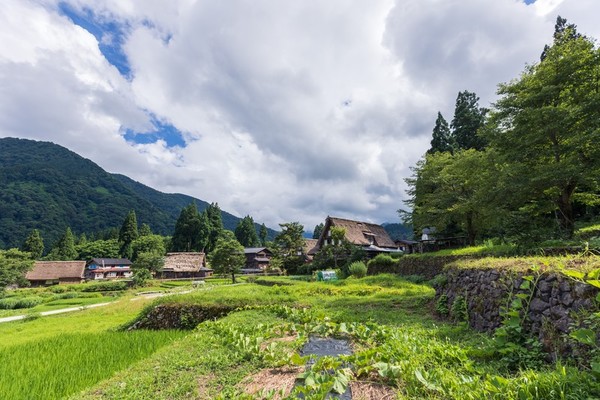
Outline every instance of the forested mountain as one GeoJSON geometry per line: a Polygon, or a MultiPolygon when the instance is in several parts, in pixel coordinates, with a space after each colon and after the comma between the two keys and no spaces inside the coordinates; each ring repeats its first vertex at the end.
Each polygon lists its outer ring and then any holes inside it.
{"type": "MultiPolygon", "coordinates": [[[[147,223],[155,233],[166,235],[172,234],[176,220],[182,208],[195,200],[200,212],[209,204],[204,201],[180,194],[165,194],[144,185],[122,175],[110,174],[94,163],[61,146],[52,143],[12,138],[2,138],[0,144],[0,248],[16,247],[21,245],[32,229],[39,229],[47,247],[52,245],[68,226],[77,234],[88,234],[119,226],[129,211],[135,210],[139,224],[147,223]]],[[[221,212],[225,229],[234,230],[240,219],[226,212],[221,212]]],[[[270,238],[275,231],[269,230],[270,238]]]]}
{"type": "Polygon", "coordinates": [[[407,239],[412,239],[414,235],[413,234],[413,228],[409,225],[404,224],[400,223],[383,223],[382,225],[392,240],[407,239]]]}

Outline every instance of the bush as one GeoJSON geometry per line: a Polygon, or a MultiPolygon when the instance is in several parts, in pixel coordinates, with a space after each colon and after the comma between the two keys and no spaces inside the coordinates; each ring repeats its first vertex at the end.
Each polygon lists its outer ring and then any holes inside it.
{"type": "Polygon", "coordinates": [[[27,297],[23,298],[10,298],[0,299],[0,309],[14,309],[29,308],[34,307],[44,302],[44,299],[40,297],[27,297]]]}
{"type": "Polygon", "coordinates": [[[351,263],[348,268],[350,275],[355,277],[358,278],[362,278],[366,276],[367,272],[367,266],[361,261],[356,261],[352,263],[351,263]]]}
{"type": "Polygon", "coordinates": [[[379,254],[374,258],[369,261],[367,265],[369,270],[376,273],[388,272],[392,272],[397,265],[397,261],[390,256],[386,254],[379,254]]]}
{"type": "Polygon", "coordinates": [[[104,282],[95,282],[88,285],[81,289],[84,292],[89,292],[112,291],[122,291],[127,289],[129,285],[127,281],[108,281],[104,282]]]}

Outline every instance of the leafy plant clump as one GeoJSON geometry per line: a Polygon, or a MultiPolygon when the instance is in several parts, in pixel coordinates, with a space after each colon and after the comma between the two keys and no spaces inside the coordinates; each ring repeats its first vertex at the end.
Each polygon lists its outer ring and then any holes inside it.
{"type": "Polygon", "coordinates": [[[19,298],[9,297],[11,298],[0,299],[0,309],[16,309],[29,308],[34,307],[47,301],[41,297],[29,297],[19,298]]]}
{"type": "Polygon", "coordinates": [[[348,268],[349,271],[351,276],[358,278],[362,278],[366,276],[367,274],[367,267],[364,262],[360,261],[356,261],[356,262],[351,263],[348,268]]]}

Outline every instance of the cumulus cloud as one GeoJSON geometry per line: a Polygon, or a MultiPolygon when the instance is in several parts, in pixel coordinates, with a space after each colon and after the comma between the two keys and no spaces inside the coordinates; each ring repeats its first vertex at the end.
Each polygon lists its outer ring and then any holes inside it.
{"type": "Polygon", "coordinates": [[[600,8],[593,0],[540,0],[529,6],[518,0],[415,0],[278,2],[270,0],[216,2],[187,0],[169,1],[67,0],[73,10],[120,28],[118,39],[109,30],[97,38],[61,14],[57,0],[5,0],[0,5],[0,135],[52,140],[94,160],[109,171],[123,173],[160,190],[185,193],[210,201],[218,201],[223,209],[241,215],[249,214],[275,228],[279,222],[298,220],[310,230],[328,214],[380,222],[397,220],[395,209],[402,207],[409,169],[427,149],[438,109],[450,120],[457,91],[468,89],[480,94],[482,107],[494,100],[496,84],[516,77],[526,64],[536,62],[544,44],[550,41],[556,12],[561,14],[594,36],[593,10],[600,8]],[[125,131],[151,132],[154,117],[179,129],[187,145],[170,148],[163,140],[148,144],[126,142],[125,131]],[[100,45],[120,45],[131,73],[124,78],[99,50],[100,45]]]}

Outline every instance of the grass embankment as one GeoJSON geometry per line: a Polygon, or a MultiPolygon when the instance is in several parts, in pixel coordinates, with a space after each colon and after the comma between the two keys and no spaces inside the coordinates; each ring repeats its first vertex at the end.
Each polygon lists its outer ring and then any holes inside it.
{"type": "Polygon", "coordinates": [[[72,399],[196,399],[271,398],[287,382],[300,375],[301,371],[290,369],[306,363],[296,353],[310,335],[343,336],[352,341],[355,352],[352,356],[324,359],[303,374],[305,386],[295,389],[307,398],[323,398],[323,392],[334,387],[342,390],[348,381],[357,394],[361,386],[370,385],[370,389],[385,387],[400,399],[570,399],[595,398],[600,395],[600,386],[592,374],[567,365],[534,363],[531,369],[513,370],[495,353],[492,337],[470,331],[465,325],[453,325],[434,321],[428,310],[429,302],[433,297],[433,289],[425,285],[414,284],[391,275],[380,276],[326,283],[292,281],[284,278],[263,278],[268,281],[285,282],[286,286],[272,286],[246,285],[214,288],[188,295],[159,299],[159,303],[245,304],[253,308],[232,313],[218,321],[208,321],[201,324],[186,337],[167,347],[118,375],[72,399]],[[252,386],[263,387],[263,393],[256,393],[252,386]],[[332,376],[323,371],[332,369],[338,371],[332,376]]]}

